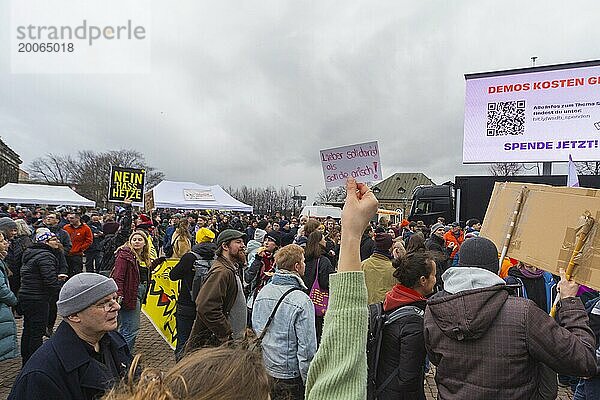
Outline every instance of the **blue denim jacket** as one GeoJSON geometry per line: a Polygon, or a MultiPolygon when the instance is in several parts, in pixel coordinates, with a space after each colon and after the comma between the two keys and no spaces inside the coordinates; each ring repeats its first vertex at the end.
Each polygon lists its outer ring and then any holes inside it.
{"type": "Polygon", "coordinates": [[[261,333],[279,298],[288,290],[293,287],[297,287],[303,290],[294,291],[287,295],[280,305],[270,326],[262,341],[263,361],[268,372],[273,378],[286,379],[296,378],[300,375],[305,383],[309,366],[316,352],[316,338],[314,305],[305,292],[306,288],[301,278],[295,274],[277,271],[270,282],[258,293],[254,306],[252,316],[252,326],[258,337],[261,333]]]}

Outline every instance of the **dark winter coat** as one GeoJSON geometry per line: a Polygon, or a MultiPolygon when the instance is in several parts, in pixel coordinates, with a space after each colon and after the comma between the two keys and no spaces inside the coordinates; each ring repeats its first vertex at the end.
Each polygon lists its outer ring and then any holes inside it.
{"type": "Polygon", "coordinates": [[[436,378],[439,399],[532,399],[539,384],[538,367],[540,361],[559,373],[578,376],[590,376],[596,373],[595,342],[582,302],[577,298],[566,298],[559,302],[557,312],[557,323],[531,301],[523,298],[510,296],[505,284],[459,291],[454,294],[442,292],[430,299],[425,314],[425,341],[430,360],[437,367],[436,378]]]}
{"type": "MultiPolygon", "coordinates": [[[[426,354],[423,333],[423,319],[421,315],[413,314],[399,319],[385,328],[383,332],[377,376],[377,387],[381,385],[400,367],[395,376],[379,395],[377,400],[425,400],[424,385],[424,366],[426,354]]],[[[386,296],[384,307],[386,313],[391,312],[399,307],[411,305],[424,310],[426,305],[426,300],[410,289],[397,284],[386,296]]]]}
{"type": "Polygon", "coordinates": [[[103,364],[94,359],[90,354],[91,349],[76,334],[67,322],[62,322],[52,337],[43,344],[32,356],[21,371],[16,380],[8,400],[30,400],[34,399],[55,400],[90,400],[99,398],[122,378],[126,375],[131,363],[131,355],[123,337],[118,332],[110,332],[104,335],[101,341],[101,351],[105,352],[105,359],[113,359],[114,363],[112,368],[108,368],[103,364]]]}
{"type": "MultiPolygon", "coordinates": [[[[335,270],[329,259],[325,255],[321,255],[319,259],[319,284],[322,289],[329,290],[329,275],[335,272],[335,270]]],[[[302,278],[304,283],[308,290],[309,293],[315,281],[317,259],[305,259],[305,273],[302,278]]]]}
{"type": "Polygon", "coordinates": [[[21,284],[18,295],[19,300],[25,299],[32,300],[48,300],[59,292],[61,286],[58,280],[58,275],[61,265],[60,261],[62,256],[62,252],[43,243],[36,243],[26,249],[23,255],[23,264],[21,268],[21,284]]]}
{"type": "Polygon", "coordinates": [[[117,294],[123,297],[122,307],[127,310],[135,310],[137,305],[138,289],[140,282],[140,271],[139,262],[134,252],[128,247],[125,246],[118,249],[116,253],[114,268],[111,275],[118,287],[117,294]]]}
{"type": "Polygon", "coordinates": [[[17,345],[17,330],[11,307],[17,305],[17,298],[11,290],[9,286],[7,275],[7,270],[5,264],[0,259],[0,361],[12,358],[18,357],[19,353],[17,345]]]}
{"type": "Polygon", "coordinates": [[[20,275],[20,269],[22,265],[22,257],[25,249],[32,245],[32,241],[30,237],[26,235],[18,236],[11,240],[5,260],[4,260],[11,272],[16,275],[20,275]]]}
{"type": "Polygon", "coordinates": [[[361,237],[360,250],[360,256],[361,262],[365,260],[370,257],[373,253],[375,248],[375,244],[373,240],[368,235],[364,235],[361,237]]]}

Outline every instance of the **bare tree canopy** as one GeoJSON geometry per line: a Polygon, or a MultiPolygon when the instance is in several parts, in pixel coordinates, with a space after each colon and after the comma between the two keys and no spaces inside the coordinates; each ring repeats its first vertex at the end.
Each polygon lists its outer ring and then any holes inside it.
{"type": "MultiPolygon", "coordinates": [[[[271,214],[277,211],[290,215],[293,210],[294,206],[293,194],[291,189],[287,187],[282,187],[278,189],[271,185],[266,187],[252,188],[245,186],[238,188],[228,187],[226,190],[231,196],[242,202],[253,206],[254,213],[259,214],[271,214]]],[[[296,203],[297,208],[300,205],[296,203]]]]}
{"type": "Polygon", "coordinates": [[[492,176],[514,176],[522,174],[524,170],[524,165],[521,163],[495,163],[490,165],[489,171],[492,176]]]}
{"type": "Polygon", "coordinates": [[[324,189],[317,193],[315,200],[319,203],[340,202],[344,202],[346,195],[346,191],[344,187],[338,187],[336,188],[328,188],[324,189]]]}
{"type": "Polygon", "coordinates": [[[96,152],[89,150],[80,151],[75,156],[49,154],[33,160],[29,166],[29,172],[32,179],[51,184],[66,184],[73,185],[78,193],[93,200],[98,204],[107,204],[108,187],[111,165],[132,168],[144,168],[146,172],[146,189],[152,188],[164,178],[164,174],[147,165],[143,154],[135,150],[122,149],[103,152],[96,152]]]}
{"type": "Polygon", "coordinates": [[[600,175],[600,161],[591,161],[589,162],[575,162],[577,171],[580,175],[600,175]]]}

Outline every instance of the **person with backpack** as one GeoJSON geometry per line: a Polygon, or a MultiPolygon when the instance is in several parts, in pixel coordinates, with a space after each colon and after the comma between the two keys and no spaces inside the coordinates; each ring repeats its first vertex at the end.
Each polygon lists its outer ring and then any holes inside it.
{"type": "Polygon", "coordinates": [[[415,252],[394,260],[393,265],[395,269],[394,276],[398,282],[386,295],[384,302],[369,305],[370,322],[367,346],[368,366],[368,399],[388,400],[395,399],[425,400],[424,383],[424,368],[426,353],[423,332],[423,318],[426,305],[426,296],[432,293],[436,283],[436,264],[433,256],[426,252],[415,252]]]}
{"type": "Polygon", "coordinates": [[[186,253],[173,268],[169,274],[170,279],[174,281],[179,280],[179,295],[177,299],[176,318],[177,342],[175,352],[177,362],[182,358],[186,343],[189,337],[195,319],[196,313],[195,299],[210,270],[215,257],[216,245],[210,242],[205,242],[194,245],[190,252],[186,253]]]}

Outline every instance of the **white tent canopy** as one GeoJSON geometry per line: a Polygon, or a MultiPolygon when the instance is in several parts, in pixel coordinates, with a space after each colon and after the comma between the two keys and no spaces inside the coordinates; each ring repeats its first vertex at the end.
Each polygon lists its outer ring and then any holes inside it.
{"type": "Polygon", "coordinates": [[[218,185],[213,185],[209,186],[188,182],[162,181],[151,190],[153,199],[153,208],[197,209],[206,209],[235,211],[252,212],[254,208],[237,200],[231,196],[218,185]]]}
{"type": "Polygon", "coordinates": [[[61,205],[84,206],[95,207],[95,202],[84,197],[78,194],[68,186],[58,186],[31,184],[26,184],[8,183],[0,188],[0,203],[28,204],[41,205],[61,205]]]}

